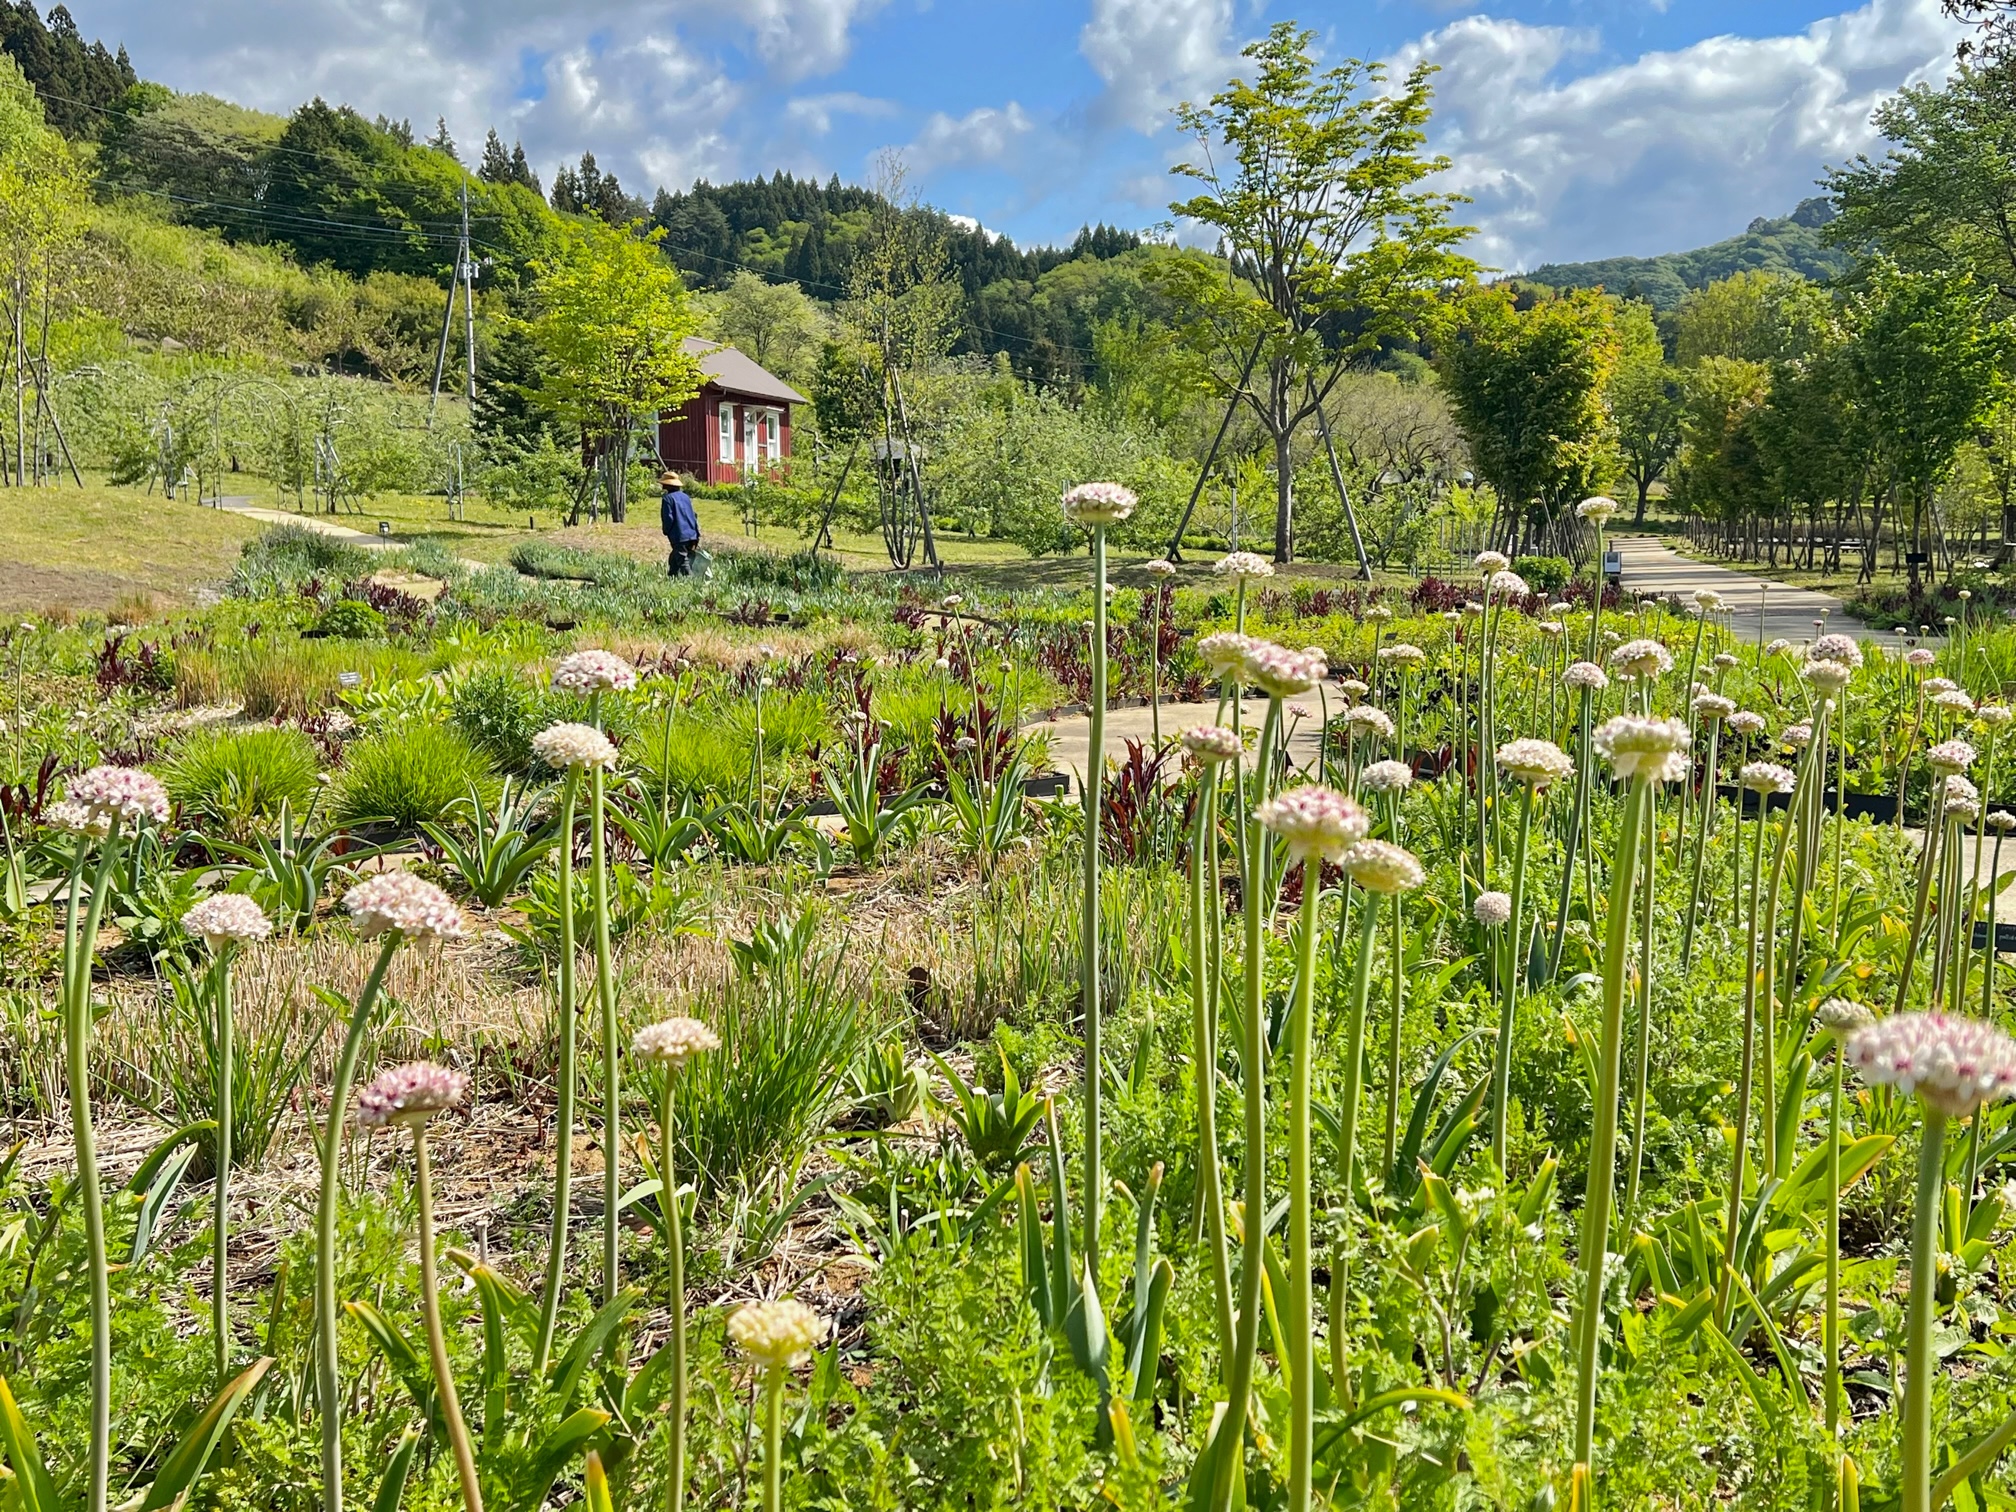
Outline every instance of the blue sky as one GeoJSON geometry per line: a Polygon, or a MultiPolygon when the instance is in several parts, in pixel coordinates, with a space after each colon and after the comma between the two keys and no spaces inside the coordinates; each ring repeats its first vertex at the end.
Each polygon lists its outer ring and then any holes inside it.
{"type": "Polygon", "coordinates": [[[768,0],[452,0],[73,0],[82,30],[126,43],[143,75],[282,111],[313,94],[428,124],[439,114],[466,145],[492,125],[523,142],[543,174],[589,148],[634,191],[781,169],[866,180],[877,153],[898,148],[925,198],[1025,242],[1066,239],[1090,220],[1139,227],[1165,221],[1174,186],[1166,169],[1185,152],[1168,107],[1207,94],[1239,66],[1239,46],[1286,16],[1317,31],[1325,55],[1441,64],[1433,144],[1453,159],[1447,186],[1472,195],[1477,254],[1496,266],[1686,248],[1738,232],[1753,216],[1789,212],[1824,165],[1873,147],[1869,110],[1903,84],[1942,77],[1959,33],[1928,0],[1324,0],[1293,6],[1242,0],[768,0]]]}

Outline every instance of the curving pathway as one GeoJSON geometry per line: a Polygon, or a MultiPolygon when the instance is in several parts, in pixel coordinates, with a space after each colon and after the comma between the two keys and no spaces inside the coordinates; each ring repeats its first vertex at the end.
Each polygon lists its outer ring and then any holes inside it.
{"type": "Polygon", "coordinates": [[[1840,599],[1828,593],[1766,579],[1681,554],[1651,536],[1620,534],[1609,539],[1622,558],[1622,585],[1641,594],[1685,596],[1703,587],[1719,593],[1732,611],[1732,629],[1742,638],[1759,644],[1780,638],[1797,642],[1814,638],[1816,619],[1825,619],[1829,629],[1851,633],[1859,639],[1893,647],[1903,643],[1893,631],[1872,629],[1847,615],[1840,599]]]}

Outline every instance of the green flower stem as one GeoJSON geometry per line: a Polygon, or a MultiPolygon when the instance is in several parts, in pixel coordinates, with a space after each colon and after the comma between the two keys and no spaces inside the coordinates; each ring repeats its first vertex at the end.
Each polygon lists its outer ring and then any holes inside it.
{"type": "Polygon", "coordinates": [[[1845,836],[1845,802],[1846,790],[1845,763],[1848,725],[1844,714],[1841,730],[1834,743],[1836,771],[1836,797],[1832,852],[1832,879],[1829,932],[1832,943],[1838,949],[1839,944],[1842,889],[1843,851],[1845,836]]]}
{"type": "Polygon", "coordinates": [[[228,1263],[229,1187],[233,1151],[234,1083],[234,1024],[230,988],[230,947],[229,943],[221,949],[213,967],[213,988],[216,1017],[216,1091],[212,1104],[217,1126],[213,1142],[215,1172],[213,1199],[213,1328],[216,1371],[220,1387],[227,1380],[230,1349],[228,1263]]]}
{"type": "Polygon", "coordinates": [[[1642,851],[1646,885],[1640,890],[1639,968],[1631,1070],[1632,1093],[1631,1152],[1621,1213],[1620,1233],[1628,1240],[1637,1205],[1648,1111],[1649,1053],[1653,966],[1654,884],[1657,842],[1656,827],[1657,789],[1648,789],[1645,802],[1647,812],[1642,851]]]}
{"type": "Polygon", "coordinates": [[[344,1507],[341,1447],[342,1420],[336,1262],[341,1157],[352,1085],[363,1045],[389,965],[402,937],[396,931],[388,933],[354,1006],[331,1082],[329,1111],[321,1139],[320,1189],[316,1217],[316,1260],[315,1293],[318,1399],[321,1416],[323,1506],[332,1510],[344,1507]]]}
{"type": "Polygon", "coordinates": [[[562,787],[560,841],[556,854],[560,899],[560,939],[555,1006],[558,1055],[554,1185],[547,1265],[533,1360],[535,1374],[543,1377],[549,1364],[565,1280],[570,1218],[572,1149],[578,1081],[578,1035],[576,1005],[576,951],[572,861],[579,768],[569,768],[562,787]]]}
{"type": "Polygon", "coordinates": [[[1999,857],[2004,833],[1998,829],[1991,856],[1987,914],[1988,946],[1984,955],[1981,1017],[1986,1020],[1994,1021],[1994,977],[1998,954],[1996,939],[1999,890],[1996,884],[1999,877],[1999,857]]]}
{"type": "Polygon", "coordinates": [[[1611,878],[1603,972],[1603,1012],[1586,1197],[1579,1258],[1583,1272],[1581,1306],[1576,1338],[1578,1362],[1578,1396],[1574,1464],[1591,1466],[1600,1350],[1605,1267],[1614,1192],[1617,1132],[1622,1053],[1624,980],[1647,782],[1642,778],[1633,778],[1627,792],[1611,878]]]}
{"type": "Polygon", "coordinates": [[[1938,1254],[1939,1212],[1943,1187],[1943,1155],[1947,1117],[1925,1104],[1913,1218],[1909,1290],[1906,1314],[1906,1344],[1900,1472],[1903,1512],[1933,1512],[1931,1495],[1933,1362],[1932,1337],[1938,1254]]]}
{"type": "Polygon", "coordinates": [[[1912,722],[1900,759],[1896,809],[1893,820],[1897,833],[1901,834],[1903,826],[1904,808],[1911,759],[1915,751],[1917,739],[1922,729],[1925,700],[1921,680],[1912,722]]]}
{"type": "Polygon", "coordinates": [[[597,989],[604,1070],[603,1100],[604,1204],[602,1244],[603,1300],[613,1300],[620,1289],[619,1254],[619,1223],[621,1128],[621,1060],[615,984],[609,933],[608,873],[606,849],[606,773],[597,767],[590,777],[591,873],[597,989]]]}
{"type": "MultiPolygon", "coordinates": [[[[1761,927],[1761,989],[1759,994],[1761,1054],[1760,1077],[1762,1097],[1761,1124],[1763,1163],[1760,1169],[1769,1177],[1782,1180],[1789,1165],[1791,1149],[1780,1151],[1777,1139],[1777,1047],[1776,932],[1780,895],[1791,839],[1801,825],[1814,762],[1811,744],[1799,757],[1793,790],[1777,830],[1766,886],[1765,902],[1761,927]]],[[[1768,798],[1760,795],[1758,843],[1762,844],[1762,825],[1769,810],[1768,798]]],[[[1816,723],[1816,742],[1824,737],[1824,712],[1816,723]]]]}
{"type": "Polygon", "coordinates": [[[1094,579],[1091,684],[1089,704],[1089,743],[1084,785],[1084,829],[1081,980],[1084,1054],[1085,1183],[1082,1228],[1085,1261],[1095,1279],[1100,1273],[1100,1224],[1103,1177],[1101,1118],[1103,1083],[1100,959],[1100,836],[1104,766],[1104,730],[1107,695],[1107,606],[1106,602],[1107,558],[1104,526],[1091,530],[1094,579]]]}
{"type": "Polygon", "coordinates": [[[1154,608],[1151,626],[1150,660],[1151,664],[1151,718],[1153,749],[1159,753],[1163,747],[1160,719],[1160,631],[1162,620],[1162,591],[1152,579],[1149,589],[1154,608]]]}
{"type": "Polygon", "coordinates": [[[448,1355],[439,1307],[430,1165],[424,1119],[413,1122],[423,1313],[438,1400],[457,1470],[465,1512],[482,1512],[483,1504],[472,1445],[460,1406],[448,1355]]]}
{"type": "MultiPolygon", "coordinates": [[[[1732,1158],[1728,1212],[1725,1233],[1723,1274],[1717,1289],[1716,1315],[1718,1323],[1725,1317],[1735,1266],[1735,1254],[1746,1168],[1756,1062],[1758,1007],[1759,903],[1765,810],[1764,794],[1759,795],[1759,813],[1752,827],[1751,868],[1747,902],[1747,915],[1742,1049],[1736,1098],[1735,1143],[1732,1158]]],[[[1740,849],[1741,821],[1739,796],[1738,841],[1740,849]]],[[[1770,1110],[1766,1109],[1765,1123],[1773,1121],[1770,1110]]]]}
{"type": "Polygon", "coordinates": [[[1824,1379],[1824,1419],[1831,1452],[1838,1452],[1838,1434],[1841,1399],[1840,1349],[1840,1148],[1845,1060],[1842,1041],[1836,1037],[1828,1127],[1825,1292],[1823,1327],[1824,1379]]]}
{"type": "Polygon", "coordinates": [[[1215,1114],[1217,1047],[1212,1003],[1215,984],[1207,957],[1206,913],[1209,902],[1207,848],[1215,844],[1216,769],[1207,768],[1199,791],[1189,867],[1193,1061],[1200,1170],[1198,1185],[1202,1237],[1208,1237],[1221,1362],[1230,1358],[1234,1339],[1229,1256],[1215,1114]]]}
{"type": "MultiPolygon", "coordinates": [[[[1572,896],[1578,851],[1584,850],[1588,831],[1593,779],[1590,767],[1592,721],[1592,694],[1587,688],[1579,692],[1579,741],[1575,793],[1563,855],[1560,888],[1557,904],[1553,946],[1549,967],[1550,978],[1558,973],[1565,949],[1566,926],[1572,896]]],[[[1585,869],[1585,887],[1588,874],[1585,869]]]]}
{"type": "Polygon", "coordinates": [[[66,928],[65,1013],[66,1066],[73,1138],[78,1166],[78,1193],[84,1216],[89,1274],[91,1406],[91,1455],[88,1512],[105,1512],[109,1496],[111,1384],[110,1266],[90,1091],[89,1055],[93,1032],[91,973],[96,938],[120,844],[116,820],[102,847],[84,919],[79,926],[77,890],[83,874],[90,838],[82,835],[71,871],[66,928]]]}
{"type": "Polygon", "coordinates": [[[783,1400],[787,1372],[783,1366],[766,1366],[763,1385],[764,1409],[763,1512],[781,1512],[782,1467],[781,1463],[783,1400]]]}
{"type": "MultiPolygon", "coordinates": [[[[1265,1271],[1266,1157],[1266,1028],[1264,1006],[1264,917],[1257,901],[1264,869],[1263,850],[1266,837],[1248,811],[1241,788],[1236,788],[1243,853],[1244,988],[1241,1063],[1244,1116],[1242,1265],[1234,1347],[1227,1375],[1227,1407],[1217,1429],[1218,1458],[1215,1464],[1210,1508],[1222,1512],[1229,1507],[1235,1476],[1241,1459],[1262,1316],[1261,1287],[1265,1271]]],[[[1282,700],[1270,698],[1257,749],[1263,767],[1271,760],[1282,700]]],[[[1362,976],[1354,1044],[1362,1048],[1363,1013],[1362,976]]],[[[1235,763],[1235,781],[1243,783],[1235,763]]]]}
{"type": "MultiPolygon", "coordinates": [[[[1354,965],[1353,987],[1345,1038],[1344,1083],[1340,1099],[1339,1172],[1344,1187],[1347,1209],[1354,1199],[1357,1133],[1363,1088],[1363,1072],[1373,950],[1379,907],[1383,894],[1359,888],[1361,899],[1358,918],[1357,953],[1354,965]]],[[[1332,1318],[1333,1330],[1338,1326],[1338,1319],[1332,1318]]]]}
{"type": "Polygon", "coordinates": [[[1397,893],[1388,915],[1389,939],[1389,1037],[1385,1095],[1385,1126],[1381,1166],[1382,1180],[1390,1180],[1397,1156],[1404,992],[1404,913],[1397,893]]]}
{"type": "Polygon", "coordinates": [[[1522,926],[1525,879],[1534,807],[1534,789],[1530,784],[1523,786],[1520,824],[1516,840],[1511,891],[1511,916],[1506,934],[1511,947],[1504,953],[1511,957],[1502,970],[1499,1022],[1492,1071],[1491,1145],[1494,1163],[1502,1177],[1508,1166],[1509,1093],[1511,1048],[1516,1019],[1518,991],[1517,944],[1522,926]]]}
{"type": "Polygon", "coordinates": [[[1709,725],[1708,750],[1704,783],[1699,805],[1689,902],[1684,919],[1681,965],[1684,974],[1690,966],[1700,911],[1706,849],[1711,832],[1717,785],[1721,721],[1717,720],[1709,725]]]}
{"type": "Polygon", "coordinates": [[[684,1499],[686,1480],[685,1454],[688,1383],[685,1301],[683,1220],[675,1175],[675,1070],[665,1067],[660,1114],[660,1202],[666,1221],[668,1255],[671,1374],[667,1506],[670,1512],[680,1512],[684,1499]]]}
{"type": "MultiPolygon", "coordinates": [[[[1943,824],[1928,817],[1919,860],[1919,872],[1912,919],[1905,941],[1905,954],[1898,976],[1897,992],[1892,1006],[1893,1014],[1904,1011],[1924,925],[1943,824]]],[[[1936,815],[1943,812],[1947,783],[1943,776],[1935,786],[1932,796],[1932,813],[1936,815]]]]}
{"type": "MultiPolygon", "coordinates": [[[[1314,989],[1321,886],[1321,859],[1312,857],[1304,861],[1295,982],[1289,1020],[1289,1239],[1287,1315],[1284,1321],[1289,1359],[1290,1417],[1290,1512],[1307,1512],[1312,1503],[1315,1388],[1313,1280],[1315,1254],[1311,1190],[1312,1176],[1311,1138],[1314,989]]],[[[1248,1226],[1257,1226],[1259,1210],[1248,1210],[1248,1226]]]]}

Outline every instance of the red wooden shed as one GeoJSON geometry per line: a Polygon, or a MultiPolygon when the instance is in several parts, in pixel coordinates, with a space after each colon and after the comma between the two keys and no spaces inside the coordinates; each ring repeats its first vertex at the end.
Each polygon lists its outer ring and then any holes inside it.
{"type": "Polygon", "coordinates": [[[791,455],[792,406],[810,401],[733,346],[688,336],[683,349],[696,358],[706,379],[700,391],[678,409],[661,412],[659,427],[659,454],[665,466],[713,483],[735,483],[751,472],[767,472],[783,467],[791,455]]]}

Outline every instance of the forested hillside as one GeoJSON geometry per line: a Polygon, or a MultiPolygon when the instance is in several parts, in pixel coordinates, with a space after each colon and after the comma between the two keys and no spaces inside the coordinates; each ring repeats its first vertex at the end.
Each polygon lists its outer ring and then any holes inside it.
{"type": "Polygon", "coordinates": [[[1823,279],[1843,271],[1851,261],[1845,250],[1824,240],[1820,231],[1832,217],[1830,202],[1822,197],[1803,201],[1789,217],[1754,219],[1743,234],[1699,249],[1650,257],[1619,257],[1586,262],[1545,264],[1524,275],[1531,281],[1559,289],[1600,287],[1622,298],[1644,300],[1663,313],[1676,309],[1688,293],[1740,272],[1787,273],[1810,279],[1823,279]]]}

